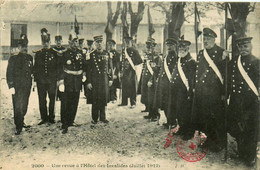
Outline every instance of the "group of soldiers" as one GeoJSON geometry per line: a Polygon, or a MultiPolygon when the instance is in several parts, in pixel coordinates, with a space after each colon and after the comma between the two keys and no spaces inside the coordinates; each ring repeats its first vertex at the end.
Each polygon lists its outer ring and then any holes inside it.
{"type": "Polygon", "coordinates": [[[61,101],[61,113],[62,133],[67,133],[69,126],[76,126],[75,120],[82,83],[84,87],[84,92],[88,104],[92,104],[92,124],[97,124],[98,120],[104,123],[108,123],[105,112],[105,108],[110,101],[114,103],[117,99],[117,88],[121,88],[122,100],[120,106],[128,106],[128,97],[132,108],[136,107],[136,94],[141,93],[141,101],[145,106],[144,112],[149,112],[143,119],[148,119],[152,122],[160,120],[160,110],[164,111],[167,122],[162,125],[167,129],[171,129],[179,125],[180,129],[177,133],[185,139],[189,139],[195,130],[207,135],[207,139],[204,145],[214,152],[220,152],[225,146],[227,131],[235,138],[238,144],[238,156],[250,166],[256,162],[256,152],[259,126],[259,59],[252,55],[252,37],[240,37],[235,42],[239,51],[239,55],[231,58],[229,52],[216,45],[215,41],[217,34],[209,28],[203,28],[203,41],[204,49],[199,51],[196,62],[192,57],[189,51],[191,43],[187,40],[170,37],[166,40],[167,54],[164,58],[155,52],[156,43],[153,38],[148,38],[146,45],[147,51],[143,58],[133,44],[133,37],[124,37],[124,47],[121,54],[115,50],[116,42],[111,39],[107,40],[107,50],[103,50],[103,36],[94,36],[92,40],[87,40],[87,49],[83,45],[84,40],[72,32],[69,37],[69,49],[61,46],[62,36],[55,36],[56,47],[50,48],[50,33],[43,27],[41,34],[43,49],[36,52],[34,62],[32,56],[27,53],[28,41],[26,35],[22,34],[18,44],[20,50],[19,54],[10,57],[7,69],[7,83],[13,95],[14,119],[16,127],[16,135],[20,134],[23,128],[28,126],[24,124],[24,117],[26,113],[31,89],[32,81],[36,82],[38,93],[41,118],[39,125],[47,123],[55,123],[54,107],[56,95],[61,101]],[[46,101],[47,93],[49,98],[48,108],[46,101]],[[137,74],[142,71],[141,76],[137,74]]]}

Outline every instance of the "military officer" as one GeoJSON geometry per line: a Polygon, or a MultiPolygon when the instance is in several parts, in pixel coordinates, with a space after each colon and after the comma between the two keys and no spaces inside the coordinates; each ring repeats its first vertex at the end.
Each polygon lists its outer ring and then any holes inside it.
{"type": "Polygon", "coordinates": [[[96,50],[90,54],[90,59],[86,61],[88,62],[88,67],[86,68],[87,80],[86,82],[88,90],[87,101],[88,104],[92,104],[92,119],[91,123],[93,124],[97,124],[99,118],[100,121],[104,123],[108,123],[109,122],[106,118],[105,107],[106,107],[108,102],[109,102],[109,87],[112,85],[113,81],[113,71],[112,60],[109,55],[107,51],[103,50],[102,44],[103,38],[102,34],[101,36],[95,36],[94,39],[96,50]]]}
{"type": "Polygon", "coordinates": [[[61,113],[64,121],[62,121],[62,134],[67,133],[69,125],[70,126],[77,126],[77,125],[74,121],[76,116],[78,105],[79,100],[80,92],[82,88],[82,83],[86,78],[83,74],[83,73],[85,69],[85,59],[83,56],[82,51],[78,49],[78,39],[77,35],[73,32],[69,35],[69,42],[70,46],[64,54],[63,61],[63,73],[60,78],[59,83],[59,89],[60,91],[64,91],[64,98],[60,101],[63,103],[64,101],[64,105],[65,107],[64,112],[61,113]]]}
{"type": "Polygon", "coordinates": [[[132,37],[124,37],[125,47],[124,51],[122,55],[122,75],[121,73],[122,78],[121,83],[122,81],[122,103],[118,106],[126,106],[128,103],[128,98],[130,98],[130,100],[131,108],[135,108],[136,104],[136,100],[137,86],[139,79],[138,77],[137,77],[141,67],[140,67],[142,63],[142,59],[139,53],[136,49],[132,47],[132,37]]]}
{"type": "Polygon", "coordinates": [[[230,96],[228,118],[229,126],[230,124],[229,132],[232,136],[236,138],[238,154],[240,159],[250,166],[254,165],[256,161],[256,155],[257,141],[259,133],[259,84],[260,72],[259,68],[260,64],[259,60],[256,56],[252,55],[252,45],[251,43],[252,37],[244,37],[236,39],[235,43],[237,44],[239,51],[239,56],[233,57],[229,64],[229,92],[230,96]]]}
{"type": "MultiPolygon", "coordinates": [[[[90,53],[92,53],[94,51],[93,44],[94,41],[92,40],[86,40],[87,42],[87,48],[83,48],[83,51],[85,52],[82,52],[87,54],[84,55],[86,60],[89,60],[90,58],[90,53]],[[85,50],[87,51],[84,51],[85,50]]],[[[87,97],[87,87],[86,80],[83,84],[84,88],[84,96],[87,97]]]]}
{"type": "Polygon", "coordinates": [[[113,69],[113,83],[111,87],[110,88],[110,102],[111,100],[114,104],[117,99],[117,92],[116,94],[117,88],[120,88],[119,76],[120,68],[120,53],[115,49],[116,45],[116,42],[114,40],[110,39],[108,40],[107,41],[107,49],[110,56],[111,59],[112,57],[113,69]]]}
{"type": "Polygon", "coordinates": [[[195,118],[192,120],[195,125],[196,130],[204,132],[207,136],[207,142],[202,146],[208,146],[211,151],[217,152],[223,149],[225,133],[224,128],[224,112],[225,114],[224,105],[224,92],[223,79],[225,67],[225,61],[224,59],[227,54],[223,49],[215,44],[215,40],[217,36],[215,32],[209,28],[203,28],[203,37],[204,49],[200,51],[197,57],[198,62],[196,66],[195,83],[195,87],[193,115],[195,118]]]}
{"type": "MultiPolygon", "coordinates": [[[[178,41],[174,38],[168,38],[166,41],[167,48],[168,52],[168,55],[166,56],[161,64],[161,67],[160,72],[158,78],[158,83],[156,89],[154,101],[154,106],[155,108],[159,108],[164,111],[165,115],[167,119],[167,123],[162,124],[167,128],[169,127],[168,124],[168,118],[167,114],[169,95],[169,90],[171,77],[172,71],[177,61],[177,47],[178,41]]],[[[155,120],[160,118],[158,117],[156,118],[152,118],[154,122],[155,120]]],[[[146,117],[144,118],[151,119],[151,117],[150,117],[146,117]]]]}
{"type": "Polygon", "coordinates": [[[173,70],[172,74],[170,90],[170,94],[168,108],[168,118],[169,122],[168,122],[170,126],[178,124],[180,127],[179,134],[185,138],[189,132],[193,133],[190,127],[191,121],[190,120],[191,115],[192,97],[194,81],[196,66],[195,60],[190,55],[189,49],[191,42],[183,39],[179,41],[178,46],[178,60],[173,70]]]}
{"type": "Polygon", "coordinates": [[[39,106],[40,110],[41,120],[38,124],[39,125],[44,124],[48,122],[51,123],[55,123],[55,115],[54,111],[55,99],[56,93],[57,81],[59,70],[58,59],[50,48],[50,34],[48,34],[48,32],[46,28],[42,28],[44,29],[41,29],[41,34],[43,49],[40,50],[36,52],[35,57],[34,72],[34,76],[37,86],[39,102],[39,106]],[[48,93],[49,101],[49,106],[47,110],[47,106],[46,97],[48,93]]]}
{"type": "Polygon", "coordinates": [[[30,126],[25,125],[24,120],[24,116],[25,116],[27,112],[28,102],[30,94],[32,83],[33,63],[33,59],[31,55],[27,54],[27,48],[28,40],[26,35],[22,34],[18,42],[19,53],[17,55],[11,56],[9,60],[8,61],[6,76],[8,86],[12,94],[13,107],[14,113],[14,122],[16,127],[16,131],[15,134],[18,135],[22,132],[23,127],[26,128],[30,126]]]}
{"type": "MultiPolygon", "coordinates": [[[[159,115],[159,109],[152,104],[154,104],[154,100],[156,87],[156,81],[158,78],[159,72],[161,65],[161,59],[157,53],[155,51],[156,43],[154,39],[152,38],[148,38],[148,42],[147,40],[146,45],[150,50],[147,54],[147,58],[143,74],[142,89],[142,95],[144,90],[147,90],[146,99],[148,111],[149,112],[148,116],[144,116],[151,118],[152,121],[156,120],[156,119],[159,115]]],[[[144,97],[142,96],[141,96],[142,98],[141,99],[144,97]]]]}

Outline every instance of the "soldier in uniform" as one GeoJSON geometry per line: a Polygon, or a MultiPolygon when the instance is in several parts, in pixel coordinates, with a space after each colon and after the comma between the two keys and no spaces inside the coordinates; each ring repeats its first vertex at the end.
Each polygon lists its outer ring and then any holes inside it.
{"type": "Polygon", "coordinates": [[[24,120],[24,116],[25,116],[27,112],[28,102],[30,94],[32,83],[33,59],[31,55],[27,54],[27,48],[28,40],[26,35],[22,34],[19,41],[18,42],[19,53],[17,55],[11,56],[9,60],[8,61],[6,76],[8,86],[12,94],[12,98],[14,115],[14,122],[16,127],[16,131],[15,134],[18,135],[22,132],[23,127],[25,128],[30,127],[25,125],[24,120]]]}
{"type": "Polygon", "coordinates": [[[39,106],[40,110],[41,120],[38,124],[39,125],[44,124],[48,122],[51,123],[55,123],[55,115],[54,110],[56,91],[58,74],[59,72],[59,66],[58,59],[53,52],[53,50],[49,48],[50,46],[50,34],[48,34],[48,32],[46,28],[42,28],[44,29],[41,29],[41,34],[43,49],[40,50],[36,52],[35,57],[34,72],[34,76],[37,86],[39,102],[39,106]],[[47,104],[46,97],[48,93],[49,101],[49,106],[47,110],[47,104]]]}
{"type": "MultiPolygon", "coordinates": [[[[158,81],[155,94],[154,103],[154,107],[163,110],[167,119],[167,123],[162,124],[167,128],[169,127],[168,124],[168,118],[167,113],[169,96],[169,92],[170,82],[172,71],[177,61],[177,53],[176,55],[178,41],[173,38],[168,38],[166,41],[167,48],[168,52],[168,55],[166,56],[161,64],[161,68],[160,71],[157,82],[158,81]]],[[[150,119],[152,118],[150,117],[146,117],[144,118],[150,119]]],[[[156,119],[157,118],[153,118],[151,119],[156,119]]],[[[158,116],[157,119],[159,118],[158,116]]],[[[157,120],[152,120],[155,121],[157,120]]]]}
{"type": "Polygon", "coordinates": [[[98,119],[98,117],[101,122],[106,123],[110,122],[106,119],[105,106],[106,108],[108,101],[109,103],[109,87],[112,85],[113,81],[113,74],[112,70],[113,68],[112,64],[112,60],[107,52],[108,51],[103,50],[102,47],[103,36],[101,35],[99,36],[95,36],[94,38],[96,49],[95,51],[90,54],[90,58],[91,59],[87,60],[88,64],[86,72],[87,76],[87,80],[86,82],[88,90],[87,101],[88,104],[92,104],[92,119],[91,123],[93,124],[97,124],[98,119]]]}
{"type": "Polygon", "coordinates": [[[139,53],[136,49],[132,47],[132,37],[124,37],[125,45],[126,46],[122,55],[122,75],[121,73],[122,79],[121,78],[122,88],[122,103],[118,106],[127,106],[128,104],[128,98],[130,98],[131,109],[132,107],[133,109],[136,105],[136,97],[138,80],[137,73],[139,72],[140,68],[140,64],[142,64],[142,59],[139,53]]]}
{"type": "Polygon", "coordinates": [[[113,69],[113,83],[111,87],[110,88],[110,101],[112,101],[114,103],[117,99],[117,92],[116,94],[117,88],[120,88],[119,76],[120,68],[120,53],[115,49],[116,45],[116,42],[114,40],[110,39],[111,40],[107,40],[107,46],[108,52],[110,56],[111,59],[112,57],[113,69]]]}
{"type": "Polygon", "coordinates": [[[59,85],[59,90],[64,91],[64,98],[60,101],[63,103],[64,101],[64,105],[65,107],[64,112],[61,113],[64,121],[62,121],[62,134],[67,133],[69,125],[70,126],[77,126],[77,125],[74,121],[76,116],[81,88],[82,90],[82,81],[84,81],[83,71],[85,70],[85,59],[83,56],[82,51],[78,49],[78,39],[77,35],[73,32],[72,32],[69,37],[69,42],[70,46],[64,54],[63,63],[63,69],[64,69],[63,73],[60,78],[59,85]]]}
{"type": "MultiPolygon", "coordinates": [[[[82,53],[87,53],[84,55],[86,60],[89,60],[90,58],[90,53],[92,53],[94,51],[93,44],[94,41],[92,40],[86,40],[87,42],[87,48],[83,48],[83,52],[85,50],[87,51],[82,53]]],[[[84,88],[84,95],[87,99],[87,87],[86,80],[83,84],[84,88]]]]}
{"type": "Polygon", "coordinates": [[[193,60],[189,52],[189,47],[191,43],[190,41],[180,40],[178,44],[178,60],[173,70],[172,75],[170,90],[170,94],[168,108],[168,122],[170,126],[178,124],[180,127],[179,134],[185,138],[189,132],[192,132],[192,129],[190,129],[191,119],[190,120],[191,115],[192,97],[193,90],[196,65],[195,60],[193,60]]]}
{"type": "Polygon", "coordinates": [[[255,163],[257,158],[256,157],[257,141],[259,133],[259,84],[260,72],[259,68],[260,64],[259,59],[252,54],[252,46],[251,41],[252,37],[244,37],[236,40],[240,55],[236,57],[233,57],[229,64],[229,91],[230,96],[228,118],[229,126],[229,132],[232,136],[236,138],[237,143],[237,147],[239,158],[243,161],[249,166],[253,166],[255,163]]]}
{"type": "Polygon", "coordinates": [[[224,93],[223,78],[225,67],[225,62],[224,58],[228,55],[223,49],[215,44],[216,33],[212,30],[208,28],[203,28],[203,37],[204,49],[200,51],[197,57],[198,61],[196,66],[195,83],[195,87],[193,115],[194,117],[192,121],[195,125],[196,130],[203,132],[207,135],[207,142],[202,146],[208,146],[211,151],[217,152],[223,149],[225,136],[224,125],[224,115],[225,111],[224,106],[224,93]]]}
{"type": "MultiPolygon", "coordinates": [[[[159,109],[152,104],[154,104],[154,100],[157,81],[161,65],[161,59],[158,55],[154,50],[156,45],[155,41],[153,38],[149,38],[146,44],[151,51],[148,51],[147,55],[147,59],[145,65],[144,71],[143,74],[142,90],[147,90],[147,98],[145,98],[147,103],[148,112],[149,112],[148,116],[143,116],[146,117],[151,118],[152,121],[156,120],[156,119],[159,115],[159,109]]],[[[144,97],[142,96],[141,95],[142,98],[141,99],[144,97]]]]}

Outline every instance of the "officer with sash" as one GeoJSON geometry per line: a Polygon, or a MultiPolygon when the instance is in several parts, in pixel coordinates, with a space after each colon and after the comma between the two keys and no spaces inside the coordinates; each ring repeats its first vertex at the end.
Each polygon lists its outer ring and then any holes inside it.
{"type": "Polygon", "coordinates": [[[115,49],[116,45],[116,42],[114,40],[110,39],[108,40],[107,41],[107,49],[111,59],[112,59],[113,65],[113,83],[111,87],[110,88],[110,102],[111,100],[114,104],[117,99],[117,92],[116,94],[117,88],[120,88],[119,76],[120,68],[120,53],[115,49]]]}
{"type": "Polygon", "coordinates": [[[149,50],[147,54],[147,59],[145,65],[144,71],[143,73],[142,92],[145,90],[147,90],[147,98],[145,98],[147,103],[148,112],[149,112],[148,116],[144,116],[151,118],[152,121],[156,120],[156,119],[159,115],[159,109],[156,107],[154,107],[154,101],[155,93],[157,82],[158,77],[162,60],[161,59],[157,53],[155,53],[154,49],[156,45],[155,41],[153,38],[149,38],[146,44],[149,50]]]}
{"type": "Polygon", "coordinates": [[[170,126],[179,124],[180,129],[177,133],[184,137],[189,137],[188,134],[189,132],[193,133],[190,128],[191,122],[191,115],[192,97],[194,81],[196,66],[195,60],[190,56],[189,49],[191,42],[186,40],[180,40],[178,44],[178,60],[173,70],[172,74],[170,90],[170,94],[168,108],[168,118],[169,122],[168,122],[170,126]]]}
{"type": "MultiPolygon", "coordinates": [[[[154,107],[163,110],[167,119],[167,122],[163,124],[165,128],[169,129],[168,120],[168,112],[167,114],[168,109],[169,91],[171,76],[173,69],[176,64],[177,60],[177,53],[176,55],[178,41],[176,39],[172,38],[168,38],[166,41],[167,48],[168,52],[168,54],[163,60],[161,64],[161,67],[160,72],[158,78],[158,83],[156,89],[154,101],[154,107]]],[[[149,117],[143,117],[147,119],[151,119],[154,121],[160,117],[155,118],[149,117]]]]}
{"type": "Polygon", "coordinates": [[[31,55],[27,54],[27,50],[28,40],[26,35],[22,34],[19,39],[18,42],[19,53],[15,55],[10,57],[7,68],[6,77],[8,86],[12,94],[13,107],[14,115],[14,122],[16,127],[16,131],[15,134],[18,135],[21,133],[23,128],[26,128],[30,126],[25,125],[24,120],[24,116],[25,116],[27,112],[28,102],[30,94],[32,83],[33,63],[33,59],[31,55]]]}
{"type": "Polygon", "coordinates": [[[43,49],[40,50],[36,52],[35,57],[34,72],[34,76],[37,86],[39,102],[39,106],[40,110],[41,120],[38,124],[39,125],[47,123],[55,123],[54,117],[55,119],[54,109],[57,86],[57,83],[59,71],[59,66],[58,59],[50,48],[50,34],[48,34],[48,32],[46,28],[42,28],[44,29],[41,29],[41,34],[43,49]],[[47,103],[46,98],[48,94],[49,100],[49,104],[47,108],[47,103]]]}
{"type": "Polygon", "coordinates": [[[244,37],[236,39],[235,43],[237,44],[239,51],[239,56],[233,57],[229,64],[229,92],[230,96],[228,118],[229,132],[232,136],[236,138],[238,154],[240,159],[245,162],[249,166],[253,166],[256,162],[256,155],[257,143],[259,132],[259,91],[260,69],[259,71],[260,65],[259,58],[253,55],[252,54],[252,45],[251,43],[252,37],[244,37]]]}
{"type": "Polygon", "coordinates": [[[86,82],[88,90],[87,94],[87,104],[92,104],[92,119],[91,123],[93,124],[97,124],[99,118],[100,122],[107,123],[110,122],[106,119],[105,106],[106,108],[108,101],[109,103],[109,86],[110,88],[113,82],[113,71],[112,60],[109,55],[107,51],[103,50],[102,44],[103,40],[103,36],[101,35],[99,36],[95,36],[94,39],[96,50],[90,54],[90,59],[86,61],[88,64],[86,70],[87,79],[86,82]]]}
{"type": "Polygon", "coordinates": [[[118,106],[127,106],[128,102],[128,98],[130,98],[130,100],[131,108],[135,108],[136,104],[136,99],[137,87],[139,79],[138,74],[140,70],[140,64],[142,64],[142,59],[139,53],[136,49],[132,47],[132,37],[124,37],[125,47],[122,56],[122,75],[121,73],[122,79],[121,81],[122,85],[122,103],[118,106]]]}
{"type": "Polygon", "coordinates": [[[59,89],[60,91],[64,91],[64,97],[61,101],[63,106],[63,103],[65,107],[64,112],[61,113],[62,117],[62,134],[67,133],[69,125],[70,126],[77,126],[77,125],[74,121],[76,116],[81,88],[82,90],[82,83],[86,78],[83,74],[83,73],[85,69],[85,58],[83,57],[82,50],[78,50],[78,39],[77,35],[73,32],[69,35],[69,44],[70,46],[64,54],[63,61],[63,74],[61,74],[59,84],[59,89]]]}
{"type": "Polygon", "coordinates": [[[193,112],[193,116],[192,120],[195,126],[195,129],[201,131],[207,135],[207,142],[202,146],[208,146],[211,151],[217,152],[223,149],[224,145],[225,134],[224,121],[224,113],[225,115],[224,102],[224,81],[223,77],[225,69],[225,58],[228,54],[220,47],[215,44],[215,40],[217,36],[215,32],[209,28],[203,28],[203,37],[204,49],[200,51],[197,57],[198,62],[196,66],[195,83],[194,105],[193,112]]]}

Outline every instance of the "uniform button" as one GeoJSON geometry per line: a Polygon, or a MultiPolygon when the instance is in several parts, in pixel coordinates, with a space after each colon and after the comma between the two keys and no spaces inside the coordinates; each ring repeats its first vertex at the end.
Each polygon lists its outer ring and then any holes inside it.
{"type": "Polygon", "coordinates": [[[244,84],[242,81],[241,84],[244,84]]]}
{"type": "Polygon", "coordinates": [[[174,80],[176,80],[176,77],[174,77],[174,80]]]}
{"type": "Polygon", "coordinates": [[[241,91],[238,91],[238,93],[241,93],[241,91]]]}
{"type": "Polygon", "coordinates": [[[196,67],[198,68],[200,66],[197,65],[196,67]]]}
{"type": "Polygon", "coordinates": [[[231,76],[234,77],[234,75],[231,76]]]}
{"type": "Polygon", "coordinates": [[[202,79],[202,83],[205,83],[204,79],[203,81],[202,79]]]}
{"type": "Polygon", "coordinates": [[[213,59],[215,56],[216,55],[213,55],[213,59]]]}
{"type": "Polygon", "coordinates": [[[235,92],[235,90],[232,91],[235,92]]]}
{"type": "Polygon", "coordinates": [[[198,75],[195,76],[198,77],[198,75]]]}
{"type": "Polygon", "coordinates": [[[232,82],[235,82],[235,80],[232,80],[232,82]]]}
{"type": "Polygon", "coordinates": [[[178,76],[178,72],[176,75],[178,76]]]}
{"type": "Polygon", "coordinates": [[[196,83],[198,83],[198,80],[196,80],[196,83]]]}
{"type": "Polygon", "coordinates": [[[207,77],[207,75],[204,75],[204,77],[207,77]]]}
{"type": "Polygon", "coordinates": [[[237,66],[233,65],[234,68],[237,66]]]}
{"type": "Polygon", "coordinates": [[[233,69],[233,74],[235,72],[233,69]]]}
{"type": "Polygon", "coordinates": [[[233,62],[236,63],[236,61],[233,62]]]}
{"type": "Polygon", "coordinates": [[[241,85],[239,88],[242,89],[241,85]]]}
{"type": "Polygon", "coordinates": [[[205,70],[208,72],[209,72],[209,70],[205,70]]]}
{"type": "Polygon", "coordinates": [[[232,86],[235,87],[235,85],[232,86]]]}

